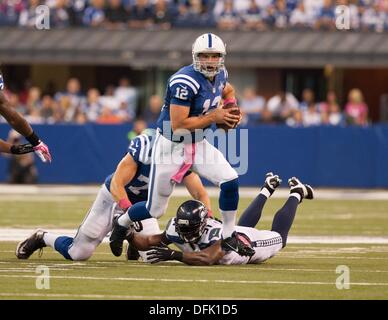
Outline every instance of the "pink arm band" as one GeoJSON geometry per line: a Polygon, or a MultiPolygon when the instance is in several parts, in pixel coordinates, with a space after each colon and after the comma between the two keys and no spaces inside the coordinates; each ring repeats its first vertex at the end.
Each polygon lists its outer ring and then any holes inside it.
{"type": "Polygon", "coordinates": [[[227,98],[229,99],[225,99],[223,103],[225,105],[232,103],[233,104],[237,104],[237,100],[234,98],[227,98]]]}
{"type": "Polygon", "coordinates": [[[126,198],[121,199],[118,203],[118,206],[125,211],[130,207],[132,206],[132,203],[126,198]]]}

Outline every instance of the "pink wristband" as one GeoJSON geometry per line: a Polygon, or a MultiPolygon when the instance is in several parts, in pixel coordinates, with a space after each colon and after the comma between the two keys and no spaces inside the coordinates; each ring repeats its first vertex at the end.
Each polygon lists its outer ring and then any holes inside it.
{"type": "Polygon", "coordinates": [[[213,216],[212,210],[210,209],[208,209],[208,217],[212,218],[213,216]]]}
{"type": "Polygon", "coordinates": [[[233,104],[237,104],[237,100],[234,98],[227,98],[229,99],[225,99],[223,103],[223,105],[226,105],[231,103],[233,104]]]}
{"type": "Polygon", "coordinates": [[[130,206],[131,208],[132,204],[127,198],[125,198],[121,199],[118,203],[118,205],[122,210],[126,211],[130,206]]]}

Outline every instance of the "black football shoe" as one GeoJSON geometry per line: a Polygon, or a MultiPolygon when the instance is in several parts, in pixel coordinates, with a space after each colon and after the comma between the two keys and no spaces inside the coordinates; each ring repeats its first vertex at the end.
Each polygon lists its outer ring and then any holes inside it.
{"type": "Polygon", "coordinates": [[[114,255],[118,257],[121,256],[123,249],[123,242],[126,238],[127,234],[130,230],[131,229],[119,225],[118,220],[119,216],[118,216],[114,219],[113,224],[113,228],[109,239],[109,243],[111,251],[114,255]]]}
{"type": "Polygon", "coordinates": [[[300,180],[295,177],[293,177],[288,180],[288,182],[290,189],[290,194],[294,193],[298,193],[301,197],[300,203],[303,199],[307,199],[312,200],[314,197],[314,192],[313,188],[309,185],[307,184],[303,184],[300,180]]]}
{"type": "Polygon", "coordinates": [[[275,175],[271,172],[270,172],[266,174],[266,177],[265,182],[261,189],[267,189],[271,196],[272,195],[277,187],[278,188],[282,181],[278,175],[275,175]]]}
{"type": "Polygon", "coordinates": [[[46,232],[42,230],[36,230],[30,237],[23,241],[19,243],[16,249],[15,253],[18,259],[27,259],[37,250],[41,249],[46,246],[45,241],[44,243],[43,237],[46,232]]]}

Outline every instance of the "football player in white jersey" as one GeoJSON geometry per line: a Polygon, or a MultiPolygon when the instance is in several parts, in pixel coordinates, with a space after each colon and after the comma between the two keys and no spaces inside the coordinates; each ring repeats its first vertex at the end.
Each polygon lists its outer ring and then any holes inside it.
{"type": "Polygon", "coordinates": [[[290,195],[283,207],[275,215],[271,230],[259,230],[254,227],[260,219],[264,204],[281,182],[278,176],[268,172],[265,182],[259,194],[243,213],[235,230],[240,240],[252,249],[250,256],[242,256],[233,251],[225,250],[224,241],[222,237],[222,223],[214,219],[208,218],[206,212],[206,207],[197,200],[188,200],[179,207],[175,218],[172,218],[168,224],[164,233],[146,237],[130,233],[129,238],[133,245],[141,250],[150,249],[147,253],[149,260],[154,263],[162,261],[175,260],[191,265],[236,264],[261,263],[272,257],[286,246],[288,234],[293,222],[298,205],[305,199],[313,199],[313,190],[311,186],[302,183],[295,177],[289,179],[290,195]],[[183,251],[171,250],[168,245],[173,243],[183,251]]]}
{"type": "MultiPolygon", "coordinates": [[[[149,135],[143,134],[133,139],[129,145],[128,152],[120,162],[115,172],[107,177],[101,187],[93,204],[74,238],[55,234],[47,231],[37,230],[28,238],[18,244],[15,255],[20,259],[27,259],[37,250],[49,245],[67,259],[76,261],[89,259],[97,247],[112,229],[113,219],[121,215],[132,205],[147,199],[150,164],[150,157],[152,150],[152,139],[149,135]]],[[[182,181],[194,199],[204,202],[206,206],[210,209],[210,199],[198,175],[189,170],[182,181]]],[[[139,233],[146,235],[160,233],[159,225],[155,217],[141,221],[139,233]]],[[[143,260],[147,260],[145,253],[140,251],[143,260]]],[[[133,250],[127,252],[127,257],[130,258],[129,253],[133,255],[133,250]]],[[[138,260],[136,256],[130,260],[138,260]]]]}
{"type": "MultiPolygon", "coordinates": [[[[239,181],[237,172],[230,165],[221,152],[205,139],[205,130],[209,129],[212,124],[220,124],[234,129],[241,119],[241,115],[234,114],[239,112],[236,102],[234,87],[228,82],[228,74],[224,64],[226,50],[224,42],[217,36],[211,33],[200,35],[195,41],[192,48],[193,63],[182,68],[169,78],[166,91],[164,102],[158,122],[158,130],[152,156],[149,193],[147,201],[131,207],[126,214],[118,218],[118,226],[128,227],[132,221],[138,221],[152,217],[159,218],[164,214],[176,182],[179,182],[185,171],[190,168],[200,176],[205,178],[220,187],[219,206],[223,222],[222,234],[225,240],[225,246],[244,255],[244,246],[234,235],[234,230],[239,197],[239,181]],[[231,105],[229,109],[221,108],[222,100],[224,106],[231,105]]],[[[114,254],[119,253],[123,239],[114,227],[110,240],[111,249],[114,254]]]]}

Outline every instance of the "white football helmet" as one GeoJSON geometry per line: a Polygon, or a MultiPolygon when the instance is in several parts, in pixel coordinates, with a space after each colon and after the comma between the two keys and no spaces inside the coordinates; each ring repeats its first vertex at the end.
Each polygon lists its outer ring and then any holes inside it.
{"type": "Polygon", "coordinates": [[[226,54],[226,50],[224,42],[217,36],[211,33],[207,33],[198,37],[193,44],[192,49],[193,65],[195,70],[202,73],[207,77],[213,77],[221,71],[224,67],[224,63],[226,54]],[[202,53],[220,53],[220,58],[217,63],[200,61],[199,54],[202,53]]]}

